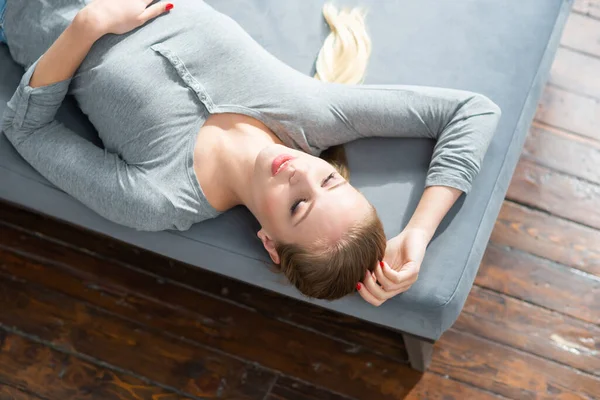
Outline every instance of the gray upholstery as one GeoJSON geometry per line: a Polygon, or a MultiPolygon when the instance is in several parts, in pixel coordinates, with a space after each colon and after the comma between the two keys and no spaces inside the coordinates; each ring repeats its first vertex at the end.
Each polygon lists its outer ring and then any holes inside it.
{"type": "MultiPolygon", "coordinates": [[[[441,86],[471,90],[487,95],[501,107],[503,115],[471,193],[461,197],[441,224],[427,251],[417,283],[407,292],[376,308],[355,294],[334,302],[310,301],[321,306],[429,339],[437,339],[457,318],[471,287],[516,164],[554,55],[570,3],[562,0],[527,0],[516,2],[489,0],[461,0],[450,2],[431,0],[387,0],[382,2],[362,2],[370,7],[367,20],[373,43],[373,52],[366,83],[390,83],[441,86]]],[[[140,232],[109,222],[49,183],[25,162],[2,134],[0,138],[0,197],[33,209],[187,263],[296,298],[309,301],[281,277],[270,272],[264,264],[269,260],[256,237],[257,223],[247,210],[239,207],[218,218],[195,225],[189,231],[140,232]]],[[[348,148],[353,183],[373,202],[382,217],[388,237],[399,233],[409,220],[423,191],[424,180],[434,142],[422,139],[369,139],[348,144],[348,148]]],[[[276,56],[298,70],[311,75],[316,56],[328,31],[320,10],[323,0],[210,0],[209,4],[233,17],[258,41],[276,56]]],[[[10,59],[6,45],[0,45],[0,110],[1,114],[24,71],[10,59]]],[[[85,136],[99,143],[93,128],[69,96],[59,113],[58,119],[85,136]]],[[[336,4],[358,4],[340,0],[336,4]]]]}

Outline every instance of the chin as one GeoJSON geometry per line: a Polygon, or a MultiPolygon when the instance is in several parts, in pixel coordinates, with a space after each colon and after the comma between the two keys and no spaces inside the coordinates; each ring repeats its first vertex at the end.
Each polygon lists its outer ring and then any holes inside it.
{"type": "Polygon", "coordinates": [[[271,171],[271,165],[274,158],[279,154],[280,150],[277,149],[276,145],[269,145],[261,150],[258,154],[254,163],[253,180],[250,184],[251,184],[254,190],[264,193],[268,188],[268,183],[273,177],[271,171]]]}
{"type": "Polygon", "coordinates": [[[277,150],[272,147],[275,145],[269,145],[261,150],[258,154],[255,161],[254,166],[254,173],[255,179],[265,180],[271,177],[270,166],[273,159],[277,155],[277,150]]]}
{"type": "Polygon", "coordinates": [[[273,144],[267,146],[261,150],[258,154],[254,165],[256,178],[262,175],[263,179],[268,179],[272,178],[271,166],[274,158],[283,153],[287,153],[295,155],[296,151],[286,146],[278,144],[273,144]]]}

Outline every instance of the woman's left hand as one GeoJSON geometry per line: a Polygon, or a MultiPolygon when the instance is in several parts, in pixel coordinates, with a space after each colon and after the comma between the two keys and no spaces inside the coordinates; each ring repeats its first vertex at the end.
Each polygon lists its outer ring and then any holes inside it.
{"type": "Polygon", "coordinates": [[[168,11],[168,2],[162,1],[149,6],[153,0],[93,0],[80,11],[90,22],[98,32],[99,37],[109,33],[116,34],[124,34],[144,24],[148,21],[168,11]]]}
{"type": "Polygon", "coordinates": [[[369,303],[378,306],[390,298],[409,289],[417,279],[427,246],[432,237],[427,231],[417,228],[405,228],[400,234],[388,241],[383,263],[378,263],[373,273],[368,270],[358,293],[369,303]]]}

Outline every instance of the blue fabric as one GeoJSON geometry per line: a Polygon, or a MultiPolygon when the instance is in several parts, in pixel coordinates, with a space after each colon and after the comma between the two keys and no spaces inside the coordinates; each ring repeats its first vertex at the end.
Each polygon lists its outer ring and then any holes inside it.
{"type": "Polygon", "coordinates": [[[2,43],[6,43],[6,39],[4,35],[4,31],[3,27],[4,23],[4,16],[6,5],[6,1],[8,0],[0,0],[0,42],[2,43]]]}

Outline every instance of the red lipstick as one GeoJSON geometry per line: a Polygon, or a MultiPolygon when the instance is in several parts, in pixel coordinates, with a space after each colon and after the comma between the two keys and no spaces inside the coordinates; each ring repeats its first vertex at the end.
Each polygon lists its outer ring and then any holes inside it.
{"type": "Polygon", "coordinates": [[[274,158],[272,165],[272,175],[274,176],[281,171],[286,168],[286,165],[282,165],[289,161],[296,158],[288,154],[282,154],[274,158]]]}

